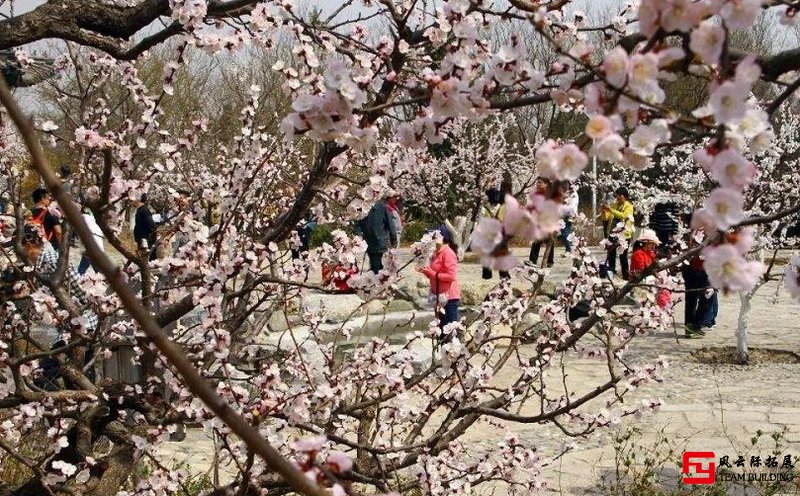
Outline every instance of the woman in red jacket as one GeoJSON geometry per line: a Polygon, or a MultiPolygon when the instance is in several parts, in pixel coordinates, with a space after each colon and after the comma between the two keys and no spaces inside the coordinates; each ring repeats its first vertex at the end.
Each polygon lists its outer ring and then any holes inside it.
{"type": "Polygon", "coordinates": [[[417,268],[417,271],[425,275],[430,280],[430,297],[436,310],[440,315],[440,328],[444,329],[445,326],[459,320],[460,289],[457,275],[458,267],[457,246],[453,241],[452,234],[446,226],[442,225],[437,230],[442,239],[437,239],[436,250],[428,266],[417,268]]]}
{"type": "MultiPolygon", "coordinates": [[[[634,244],[630,265],[630,278],[638,277],[644,270],[656,261],[656,247],[661,243],[654,231],[650,229],[643,229],[641,234],[638,239],[634,244]]],[[[671,293],[666,289],[663,288],[658,290],[656,297],[656,301],[660,308],[664,308],[669,305],[671,298],[671,293]]]]}

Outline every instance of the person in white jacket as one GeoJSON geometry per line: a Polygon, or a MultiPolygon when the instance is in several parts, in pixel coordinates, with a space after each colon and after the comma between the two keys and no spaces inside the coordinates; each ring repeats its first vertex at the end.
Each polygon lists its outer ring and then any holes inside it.
{"type": "MultiPolygon", "coordinates": [[[[84,206],[82,209],[82,216],[84,221],[92,234],[95,241],[101,250],[104,251],[104,242],[105,236],[97,223],[91,211],[88,207],[84,206]]],[[[92,264],[90,259],[84,251],[78,267],[79,275],[83,276],[92,264]]]]}
{"type": "Polygon", "coordinates": [[[560,233],[561,238],[565,248],[565,252],[561,257],[566,257],[572,250],[572,246],[569,237],[572,232],[573,220],[578,214],[579,202],[579,198],[577,190],[572,184],[567,184],[564,193],[564,210],[565,214],[564,219],[564,226],[560,233]]]}

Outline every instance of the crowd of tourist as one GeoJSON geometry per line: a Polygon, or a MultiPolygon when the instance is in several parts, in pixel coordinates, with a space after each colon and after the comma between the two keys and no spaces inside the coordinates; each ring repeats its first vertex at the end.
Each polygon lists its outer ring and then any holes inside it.
{"type": "MultiPolygon", "coordinates": [[[[682,213],[679,205],[672,202],[657,203],[649,212],[637,212],[635,202],[627,188],[619,186],[601,207],[600,218],[603,226],[604,242],[606,254],[599,271],[601,277],[626,281],[638,276],[654,263],[673,254],[678,244],[677,236],[681,225],[689,227],[690,219],[682,213]]],[[[457,319],[460,296],[457,277],[458,267],[458,249],[453,242],[453,235],[445,225],[435,228],[442,238],[429,265],[418,270],[430,280],[430,304],[440,312],[442,327],[457,319]]],[[[357,222],[355,232],[366,240],[369,269],[376,273],[382,269],[381,261],[385,251],[397,246],[401,238],[402,210],[397,193],[391,190],[385,200],[376,203],[365,217],[357,222]]],[[[717,290],[711,287],[700,256],[696,256],[679,268],[685,284],[685,337],[690,338],[700,337],[714,327],[718,307],[717,290]]],[[[535,191],[545,194],[555,188],[562,203],[565,216],[562,229],[555,236],[531,243],[527,265],[539,266],[540,255],[544,255],[543,266],[552,267],[555,261],[556,242],[560,241],[564,248],[561,257],[568,257],[572,250],[571,234],[578,211],[579,198],[577,188],[567,182],[552,184],[549,179],[539,178],[534,186],[535,191]]],[[[489,188],[478,216],[502,221],[505,213],[505,196],[512,193],[496,188],[489,188]]],[[[664,287],[657,290],[656,303],[663,308],[673,303],[672,293],[664,287]]],[[[494,272],[483,257],[481,270],[483,279],[491,279],[494,272]]],[[[499,278],[511,278],[510,272],[500,271],[499,278]]]]}
{"type": "MultiPolygon", "coordinates": [[[[636,211],[635,202],[626,188],[620,186],[602,207],[600,215],[607,255],[600,267],[600,277],[627,280],[637,276],[660,259],[668,257],[677,245],[676,237],[682,224],[688,226],[689,219],[682,216],[680,206],[670,202],[657,203],[647,215],[636,211]]],[[[153,211],[146,193],[139,195],[133,203],[132,234],[137,249],[148,261],[156,260],[167,248],[176,252],[187,240],[177,225],[190,209],[191,195],[187,190],[180,190],[174,195],[174,207],[164,214],[153,211]]],[[[26,218],[23,241],[29,261],[45,273],[54,270],[54,262],[61,247],[75,240],[65,239],[65,220],[46,189],[38,188],[31,193],[32,206],[26,218]]],[[[458,278],[459,249],[449,228],[443,225],[435,229],[437,244],[434,254],[428,264],[418,269],[430,282],[431,303],[441,315],[440,322],[442,328],[458,320],[460,297],[458,278]]],[[[353,231],[367,243],[365,265],[376,275],[382,270],[384,253],[400,246],[404,223],[404,204],[397,191],[389,190],[384,199],[375,203],[365,217],[355,223],[353,231]]],[[[699,337],[714,326],[718,305],[716,289],[711,287],[700,256],[696,256],[680,268],[686,289],[684,318],[687,338],[699,337]]],[[[557,240],[565,247],[560,257],[568,257],[572,249],[571,233],[578,210],[579,198],[577,188],[567,182],[555,184],[545,178],[538,178],[534,188],[543,194],[555,192],[562,203],[565,216],[562,229],[554,236],[531,243],[527,264],[537,266],[543,254],[543,265],[554,266],[557,240]]],[[[502,188],[488,188],[479,216],[503,221],[505,213],[505,196],[511,194],[507,185],[502,188]]],[[[296,239],[291,248],[292,259],[301,259],[310,248],[310,240],[318,222],[310,212],[296,227],[296,239]]],[[[357,268],[322,267],[324,284],[332,285],[341,292],[351,292],[346,281],[357,273],[357,268]]],[[[105,237],[90,208],[83,204],[82,215],[97,245],[103,250],[105,237]]],[[[93,267],[89,258],[84,252],[77,269],[67,268],[67,280],[78,281],[93,267]]],[[[68,191],[81,198],[72,183],[70,167],[62,167],[60,175],[68,191]]],[[[662,308],[672,303],[672,294],[664,289],[658,291],[657,302],[662,308]]],[[[481,276],[485,279],[493,278],[493,271],[484,257],[481,276]]],[[[499,278],[511,278],[510,272],[500,270],[499,278]]],[[[74,291],[73,297],[80,301],[80,291],[74,291]]]]}

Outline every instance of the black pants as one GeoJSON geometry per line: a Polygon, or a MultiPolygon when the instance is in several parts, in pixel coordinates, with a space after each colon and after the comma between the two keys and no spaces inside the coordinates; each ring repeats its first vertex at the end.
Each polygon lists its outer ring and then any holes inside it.
{"type": "MultiPolygon", "coordinates": [[[[615,245],[607,250],[606,267],[611,271],[616,272],[616,263],[618,247],[615,245]]],[[[618,255],[619,256],[622,278],[627,280],[629,276],[628,247],[618,255]]]]}
{"type": "Polygon", "coordinates": [[[300,242],[299,248],[291,248],[292,259],[299,259],[302,253],[308,252],[310,248],[310,234],[307,228],[303,228],[297,230],[300,242]]]}
{"type": "MultiPolygon", "coordinates": [[[[493,270],[487,267],[482,267],[482,279],[489,280],[487,279],[492,279],[493,275],[493,270]]],[[[506,279],[510,278],[510,273],[506,271],[499,271],[499,277],[502,279],[506,279]]]]}
{"type": "Polygon", "coordinates": [[[369,259],[369,263],[370,269],[373,273],[377,274],[383,268],[382,261],[382,257],[385,252],[375,252],[377,253],[366,252],[369,259]]]}
{"type": "Polygon", "coordinates": [[[657,250],[659,257],[668,257],[670,251],[674,245],[673,232],[662,230],[656,230],[655,232],[661,244],[657,248],[657,250]]]}
{"type": "Polygon", "coordinates": [[[682,270],[686,291],[685,302],[684,321],[686,326],[694,330],[715,325],[715,320],[718,306],[716,291],[710,299],[705,297],[705,290],[710,287],[707,273],[703,270],[699,270],[686,266],[682,270]]]}
{"type": "Polygon", "coordinates": [[[547,240],[537,241],[532,244],[530,252],[529,259],[533,264],[537,264],[541,247],[543,245],[550,249],[547,258],[547,265],[551,267],[554,263],[554,244],[551,238],[547,240]]]}

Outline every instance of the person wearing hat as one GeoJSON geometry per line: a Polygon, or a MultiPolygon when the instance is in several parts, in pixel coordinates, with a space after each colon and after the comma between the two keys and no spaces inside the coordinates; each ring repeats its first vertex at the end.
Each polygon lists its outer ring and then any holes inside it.
{"type": "MultiPolygon", "coordinates": [[[[616,202],[612,204],[603,207],[603,212],[604,218],[608,216],[608,230],[613,238],[622,237],[630,242],[634,232],[634,208],[632,204],[629,200],[630,196],[626,187],[620,187],[615,190],[616,198],[616,202]],[[620,223],[623,223],[622,231],[614,234],[614,227],[620,223]]],[[[617,251],[619,247],[619,243],[616,239],[612,239],[612,245],[608,248],[607,253],[606,266],[608,271],[612,273],[616,272],[616,265],[617,251]]],[[[626,280],[629,279],[628,254],[628,247],[619,254],[622,278],[626,280]]]]}
{"type": "Polygon", "coordinates": [[[355,234],[363,238],[367,244],[367,255],[369,259],[370,270],[376,274],[383,268],[382,261],[383,254],[391,248],[397,245],[396,231],[392,227],[392,221],[385,201],[379,201],[374,204],[366,217],[357,222],[355,228],[355,234]]]}
{"type": "Polygon", "coordinates": [[[631,256],[630,268],[629,272],[631,277],[636,277],[648,267],[656,261],[656,249],[661,243],[654,231],[650,229],[643,229],[640,236],[634,244],[631,256]]]}
{"type": "MultiPolygon", "coordinates": [[[[657,248],[661,243],[656,233],[651,229],[643,229],[638,239],[634,244],[631,256],[630,269],[630,278],[636,278],[657,260],[657,248]]],[[[660,288],[656,295],[656,301],[660,308],[665,308],[671,301],[671,293],[666,288],[660,288]]]]}
{"type": "Polygon", "coordinates": [[[458,278],[458,246],[454,243],[452,234],[445,224],[436,228],[436,250],[428,265],[416,269],[430,280],[430,298],[439,317],[440,328],[443,332],[441,341],[450,341],[450,334],[445,332],[445,326],[459,321],[460,289],[458,278]]]}

